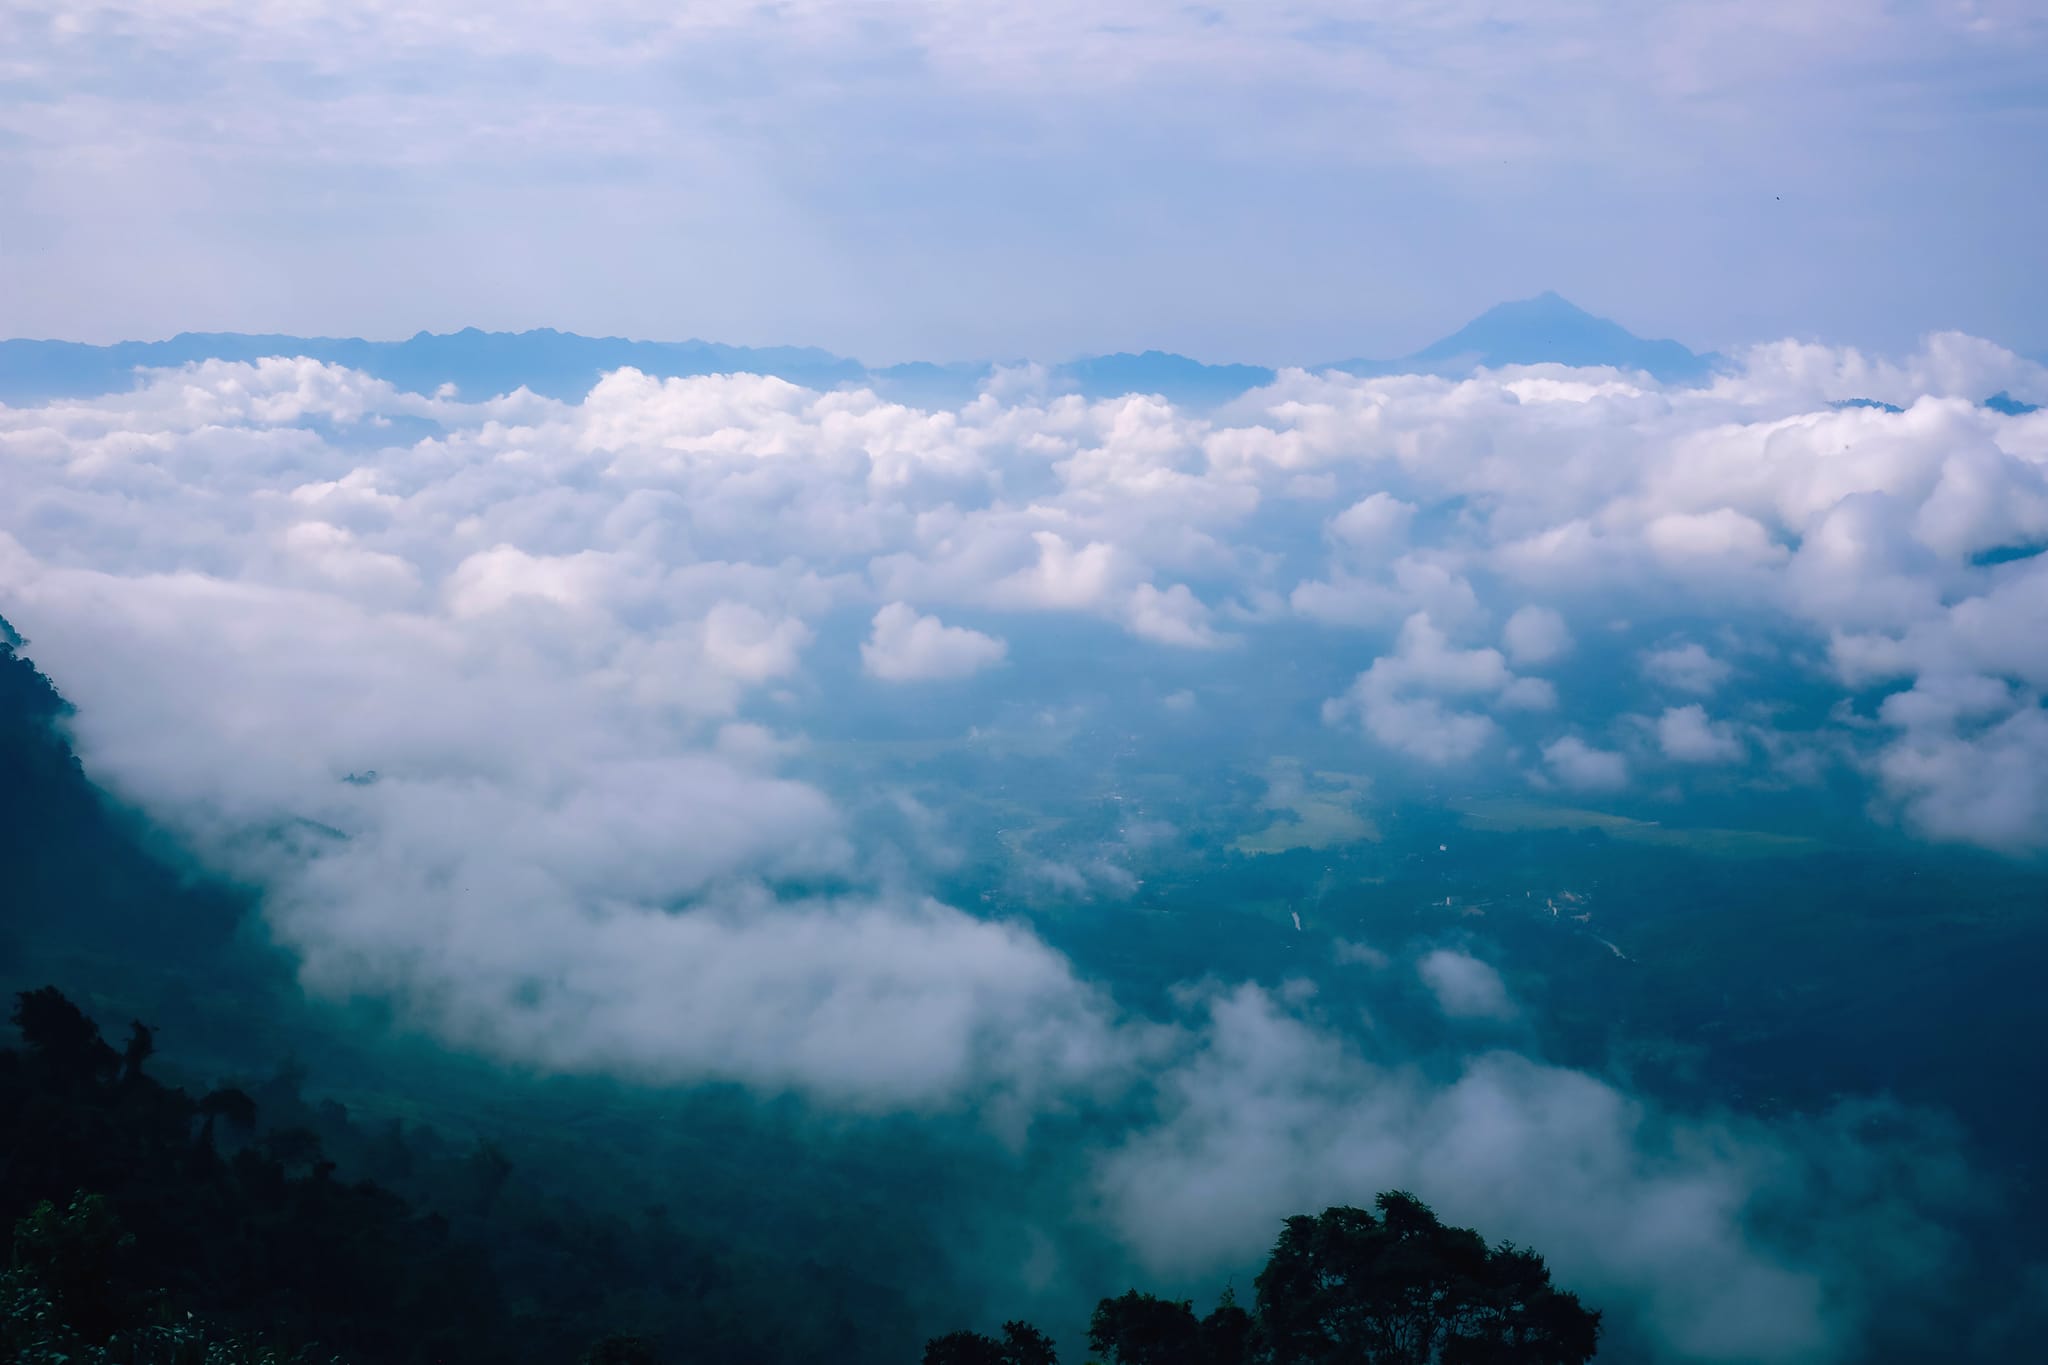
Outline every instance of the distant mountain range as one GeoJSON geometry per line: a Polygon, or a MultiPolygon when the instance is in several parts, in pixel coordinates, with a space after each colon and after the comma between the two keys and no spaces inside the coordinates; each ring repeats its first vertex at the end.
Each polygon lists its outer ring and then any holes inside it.
{"type": "MultiPolygon", "coordinates": [[[[996,371],[994,363],[915,363],[874,368],[814,347],[733,347],[704,341],[661,342],[589,337],[547,329],[495,334],[472,328],[451,334],[419,333],[403,342],[230,333],[183,333],[164,341],[105,345],[33,340],[0,340],[0,402],[19,403],[108,393],[131,387],[137,367],[173,367],[204,359],[251,360],[277,355],[302,355],[359,369],[409,391],[429,392],[449,383],[466,399],[505,392],[521,386],[564,400],[579,397],[606,371],[629,365],[664,378],[740,371],[772,375],[816,389],[864,383],[899,401],[926,404],[965,402],[996,371]]],[[[1643,370],[1666,382],[1694,381],[1711,373],[1721,357],[1695,353],[1673,340],[1643,340],[1618,324],[1585,312],[1553,292],[1496,306],[1437,343],[1400,359],[1344,361],[1318,367],[1358,374],[1413,372],[1464,374],[1478,367],[1549,362],[1643,370]]],[[[1092,397],[1140,391],[1197,407],[1223,402],[1273,380],[1277,371],[1256,365],[1209,364],[1176,354],[1151,351],[1087,357],[1051,367],[1053,382],[1092,397]]]]}

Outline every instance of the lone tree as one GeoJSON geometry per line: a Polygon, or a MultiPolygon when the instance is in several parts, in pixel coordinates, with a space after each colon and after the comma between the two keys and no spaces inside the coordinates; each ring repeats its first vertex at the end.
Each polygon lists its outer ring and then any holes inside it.
{"type": "Polygon", "coordinates": [[[1390,1191],[1375,1201],[1380,1215],[1353,1207],[1332,1207],[1319,1216],[1290,1217],[1257,1284],[1258,1354],[1272,1365],[1333,1365],[1363,1361],[1379,1365],[1582,1365],[1596,1353],[1600,1314],[1582,1307],[1576,1295],[1555,1289],[1541,1256],[1505,1243],[1493,1249],[1473,1230],[1446,1226],[1413,1195],[1390,1191]]]}

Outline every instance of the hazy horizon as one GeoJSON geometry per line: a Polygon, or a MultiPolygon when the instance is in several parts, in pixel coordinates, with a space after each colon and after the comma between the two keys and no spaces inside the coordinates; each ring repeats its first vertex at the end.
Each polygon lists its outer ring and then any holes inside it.
{"type": "MultiPolygon", "coordinates": [[[[1300,342],[1280,343],[1281,356],[1173,345],[1169,337],[1120,346],[1079,344],[1037,352],[990,350],[956,353],[935,352],[864,354],[805,335],[740,337],[695,330],[681,323],[661,331],[628,332],[579,330],[542,319],[516,325],[484,326],[472,322],[355,333],[333,328],[183,327],[144,334],[65,335],[16,333],[0,339],[104,347],[160,344],[189,336],[282,336],[313,340],[359,340],[376,344],[394,344],[422,337],[450,338],[471,332],[504,337],[551,333],[588,339],[667,345],[698,343],[752,350],[810,349],[875,368],[918,364],[1057,363],[1102,356],[1156,353],[1192,359],[1207,365],[1252,365],[1311,369],[1360,359],[1394,363],[1425,349],[1503,304],[1532,302],[1550,296],[1565,297],[1561,291],[1541,287],[1525,294],[1480,301],[1469,313],[1414,320],[1397,333],[1367,326],[1357,330],[1359,338],[1384,337],[1380,345],[1359,344],[1311,353],[1300,342]]],[[[1781,341],[1863,350],[1881,357],[1903,356],[1935,334],[1950,332],[1976,336],[2034,360],[2048,354],[2048,346],[1936,323],[1907,332],[1891,332],[1878,344],[1798,326],[1708,339],[1641,325],[1623,308],[1612,310],[1584,306],[1574,297],[1565,301],[1598,319],[1615,323],[1642,340],[1672,340],[1700,354],[1715,354],[1781,341]]]]}
{"type": "Polygon", "coordinates": [[[2048,346],[2031,230],[2042,218],[2043,20],[2018,0],[1899,6],[1591,5],[1533,20],[1507,20],[1481,7],[1360,11],[1335,3],[996,7],[846,3],[633,5],[592,23],[540,6],[143,6],[0,10],[0,45],[13,53],[0,171],[21,190],[0,208],[0,333],[110,340],[191,330],[373,335],[548,325],[593,335],[695,333],[738,344],[815,344],[873,360],[1160,349],[1304,364],[1335,353],[1401,354],[1452,319],[1550,287],[1641,332],[1714,348],[1787,334],[1897,351],[1929,332],[1960,329],[2035,351],[2048,346]]]}
{"type": "MultiPolygon", "coordinates": [[[[542,322],[522,327],[485,328],[470,324],[439,329],[422,327],[403,332],[358,336],[329,331],[283,332],[267,328],[188,329],[148,336],[125,336],[97,339],[51,336],[15,336],[0,340],[66,343],[102,347],[130,344],[155,345],[185,336],[284,336],[307,340],[360,340],[377,344],[394,344],[423,337],[450,338],[474,332],[493,337],[552,333],[592,340],[620,340],[658,344],[702,344],[758,350],[812,349],[873,366],[926,363],[947,364],[1058,362],[1101,355],[1159,353],[1195,359],[1206,364],[1273,364],[1262,356],[1200,356],[1168,346],[1154,346],[1118,351],[1080,349],[1064,354],[909,355],[882,360],[853,354],[803,338],[743,341],[685,331],[660,335],[580,332],[542,322]]],[[[1289,361],[1275,367],[1308,368],[1357,359],[1396,361],[1443,339],[1459,327],[1505,306],[1563,298],[1555,290],[1543,289],[1523,298],[1496,300],[1467,317],[1448,319],[1435,331],[1417,337],[1412,344],[1384,354],[1358,351],[1327,355],[1315,361],[1289,361]]],[[[1575,300],[1562,300],[1574,309],[1611,322],[1592,310],[1579,310],[1575,300]]],[[[1684,340],[1655,336],[1630,328],[1626,329],[1646,339],[1684,340]]],[[[1771,336],[1747,339],[1754,342],[1796,338],[1771,336]]]]}

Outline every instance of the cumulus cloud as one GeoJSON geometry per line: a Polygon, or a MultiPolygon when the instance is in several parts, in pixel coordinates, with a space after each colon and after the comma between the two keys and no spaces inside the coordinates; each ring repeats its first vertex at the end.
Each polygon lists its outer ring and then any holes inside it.
{"type": "Polygon", "coordinates": [[[746,603],[720,602],[706,615],[703,625],[705,653],[710,661],[724,672],[748,681],[760,681],[788,674],[795,670],[802,650],[811,638],[811,630],[800,620],[792,618],[777,619],[746,603]]]}
{"type": "MultiPolygon", "coordinates": [[[[1271,386],[1200,418],[1153,399],[1087,400],[1018,384],[944,412],[744,375],[662,380],[621,370],[578,401],[407,395],[338,367],[288,358],[148,374],[132,393],[0,410],[0,606],[79,705],[75,736],[91,771],[265,894],[265,912],[317,991],[378,995],[445,1039],[532,1065],[679,1081],[714,1077],[854,1108],[965,1109],[1015,1119],[1157,1081],[1158,1122],[1103,1160],[1100,1187],[1119,1228],[1158,1264],[1205,1270],[1264,1242],[1278,1213],[1410,1183],[1458,1217],[1552,1250],[1567,1280],[1626,1303],[1670,1349],[1705,1359],[1827,1359],[1864,1290],[1834,1252],[1753,1243],[1743,1211],[1824,1186],[1827,1163],[1758,1129],[1660,1117],[1593,1077],[1500,1053],[1458,1058],[1448,1078],[1362,1060],[1298,998],[1224,987],[1197,1022],[1136,1021],[1028,928],[928,899],[912,871],[944,793],[868,793],[807,756],[855,662],[885,681],[989,673],[954,719],[965,744],[1102,758],[1129,738],[1058,690],[1074,657],[1180,735],[1200,716],[1255,748],[1272,727],[1322,723],[1332,762],[1472,790],[1510,777],[1611,796],[1651,764],[1673,799],[1799,758],[1917,836],[2030,854],[2048,843],[2048,661],[2037,628],[2048,580],[2037,509],[2048,424],[1987,414],[1949,391],[2032,371],[2015,358],[1940,341],[1899,373],[1948,386],[1892,413],[1829,408],[1850,361],[1768,348],[1700,389],[1551,366],[1451,378],[1282,373],[1271,386]],[[862,811],[886,805],[907,848],[878,848],[862,811]],[[1814,719],[1789,740],[1756,719],[1795,703],[1814,719]]],[[[1097,853],[1048,854],[1006,825],[1002,876],[1062,895],[1132,896],[1150,833],[1097,853]]],[[[1449,948],[1359,980],[1429,994],[1446,1015],[1483,1021],[1515,1009],[1492,967],[1449,948]]],[[[1394,961],[1356,944],[1330,951],[1360,965],[1394,961]]],[[[1222,759],[1181,742],[1190,771],[1222,759]]]]}
{"type": "MultiPolygon", "coordinates": [[[[1806,748],[1869,774],[1876,808],[1925,836],[2024,851],[2048,840],[2039,779],[2044,557],[1979,558],[2043,531],[2044,428],[1937,396],[1894,414],[1826,406],[1845,379],[1811,350],[1779,350],[1693,391],[1550,367],[1457,379],[1285,374],[1223,415],[1198,419],[1155,400],[1052,397],[1028,387],[942,412],[743,375],[661,380],[621,370],[576,404],[519,394],[473,402],[403,393],[339,367],[286,358],[154,374],[130,393],[0,411],[0,450],[11,469],[1,601],[82,699],[81,747],[116,786],[218,845],[288,815],[345,832],[350,846],[411,860],[427,887],[481,861],[468,821],[435,820],[396,840],[398,803],[482,785],[533,826],[518,851],[560,860],[521,874],[527,897],[665,913],[714,889],[859,868],[830,794],[774,773],[773,746],[741,764],[705,728],[812,685],[819,633],[851,615],[869,626],[860,661],[885,680],[965,675],[1003,658],[1029,668],[1017,642],[944,622],[949,603],[993,619],[1085,621],[1165,658],[1202,657],[1250,689],[1291,650],[1374,651],[1322,716],[1394,760],[1450,769],[1537,749],[1549,781],[1590,793],[1626,789],[1629,755],[1593,742],[1623,717],[1611,697],[1524,670],[1634,655],[1652,688],[1703,698],[1736,685],[1731,663],[1668,622],[1714,614],[1825,661],[1846,686],[1884,688],[1881,726],[1843,726],[1806,748]],[[598,829],[591,809],[673,812],[616,866],[662,869],[620,891],[571,854],[598,829]],[[362,791],[335,780],[371,767],[389,779],[362,791]],[[718,833],[731,810],[752,812],[745,838],[718,833]],[[377,421],[415,424],[387,446],[377,421]],[[155,678],[154,702],[120,682],[155,678]],[[1285,510],[1321,502],[1308,528],[1285,510]]],[[[365,913],[358,950],[333,909],[286,926],[372,985],[433,997],[434,962],[381,947],[382,917],[365,913]]],[[[1680,770],[1735,763],[1744,739],[1702,706],[1656,700],[1655,743],[1680,770]]],[[[2004,353],[1942,341],[1899,373],[1948,393],[2033,374],[2004,353]]],[[[1745,658],[1742,682],[1758,695],[1812,681],[1745,658]]],[[[1147,695],[1193,696],[1178,680],[1147,695]]]]}
{"type": "Polygon", "coordinates": [[[1532,605],[1518,608],[1504,626],[1502,637],[1509,658],[1520,666],[1539,666],[1554,661],[1569,651],[1573,643],[1571,634],[1561,614],[1550,608],[1532,605]]]}
{"type": "Polygon", "coordinates": [[[905,602],[887,604],[873,616],[871,634],[861,649],[864,668],[873,676],[892,681],[964,678],[1002,661],[1008,646],[1001,640],[967,628],[946,626],[935,616],[921,615],[905,602]]]}
{"type": "Polygon", "coordinates": [[[1068,609],[1096,606],[1107,594],[1116,574],[1116,550],[1111,544],[1099,541],[1076,547],[1057,531],[1041,530],[1030,533],[1038,551],[1032,563],[990,586],[989,597],[997,606],[1068,609]]]}
{"type": "Polygon", "coordinates": [[[1450,949],[1438,949],[1427,954],[1418,962],[1416,970],[1446,1016],[1459,1019],[1505,1019],[1514,1017],[1516,1009],[1498,972],[1489,964],[1466,953],[1450,949]]]}
{"type": "Polygon", "coordinates": [[[1300,615],[1323,624],[1374,627],[1389,625],[1419,611],[1446,625],[1460,625],[1480,617],[1481,606],[1469,581],[1446,565],[1423,555],[1404,554],[1378,571],[1362,569],[1349,562],[1333,563],[1329,578],[1306,580],[1293,588],[1287,602],[1300,615]]]}
{"type": "Polygon", "coordinates": [[[1211,626],[1209,609],[1183,584],[1176,584],[1163,592],[1146,582],[1133,591],[1127,610],[1128,626],[1134,634],[1156,643],[1193,648],[1214,648],[1228,642],[1228,638],[1215,631],[1211,626]]]}
{"type": "Polygon", "coordinates": [[[1558,781],[1568,788],[1581,791],[1615,791],[1627,786],[1630,771],[1625,756],[1618,752],[1596,748],[1577,736],[1566,735],[1544,746],[1542,752],[1545,762],[1558,781]]]}
{"type": "MultiPolygon", "coordinates": [[[[1501,698],[1517,684],[1499,651],[1489,648],[1459,649],[1452,646],[1426,613],[1418,612],[1404,622],[1391,654],[1379,656],[1343,695],[1324,704],[1324,719],[1334,725],[1355,716],[1367,734],[1379,743],[1428,764],[1444,765],[1470,760],[1493,739],[1498,727],[1488,715],[1447,705],[1443,699],[1501,698]]],[[[1516,702],[1543,701],[1524,693],[1516,702]]]]}
{"type": "Polygon", "coordinates": [[[1712,693],[1733,671],[1730,665],[1712,655],[1695,641],[1648,652],[1641,661],[1644,674],[1658,684],[1675,690],[1703,695],[1712,693]]]}
{"type": "MultiPolygon", "coordinates": [[[[523,633],[638,704],[693,717],[729,715],[761,688],[801,680],[817,631],[842,611],[886,612],[868,653],[879,671],[900,624],[938,660],[994,657],[941,619],[950,603],[985,613],[1087,618],[1176,650],[1253,643],[1289,621],[1393,634],[1325,713],[1397,756],[1443,766],[1558,738],[1525,727],[1548,713],[1592,735],[1614,716],[1574,714],[1567,680],[1527,672],[1629,649],[1654,688],[1704,698],[1735,683],[1727,645],[1658,626],[1706,612],[1825,656],[1844,686],[1923,694],[1944,676],[2006,680],[2003,709],[1947,737],[1899,726],[1888,761],[1861,753],[1880,795],[1924,832],[1969,839],[1978,818],[1937,817],[1957,796],[1930,757],[1993,735],[2024,736],[2027,698],[2048,687],[2041,633],[2023,627],[2048,599],[2048,560],[2028,552],[2048,531],[2040,419],[1999,417],[1951,395],[2048,382],[1997,348],[1942,336],[1891,370],[1849,353],[1761,347],[1706,389],[1667,389],[1550,366],[1458,380],[1286,373],[1223,415],[1197,419],[1155,399],[1080,400],[1025,387],[943,412],[743,375],[659,380],[624,369],[572,404],[518,394],[469,403],[402,393],[339,367],[294,359],[207,363],[151,378],[132,393],[9,411],[1,435],[22,491],[6,527],[30,561],[99,569],[124,582],[167,566],[508,646],[523,633]],[[1321,537],[1290,535],[1280,509],[1305,499],[1323,504],[1321,537]],[[1900,402],[1901,414],[1828,405],[1866,382],[1900,402]],[[430,434],[385,449],[375,423],[402,419],[430,434]]],[[[1979,842],[2024,844],[2026,788],[2007,784],[1998,800],[2020,804],[1979,842]]],[[[1851,753],[1872,741],[1864,730],[1833,737],[1851,753]]],[[[1761,691],[1788,681],[1744,674],[1761,691]]]]}
{"type": "Polygon", "coordinates": [[[1730,725],[1710,721],[1702,705],[1693,704],[1667,709],[1656,721],[1655,730],[1660,749],[1666,757],[1683,763],[1720,764],[1741,761],[1745,751],[1741,740],[1730,725]]]}
{"type": "Polygon", "coordinates": [[[1353,549],[1390,558],[1388,553],[1405,543],[1417,508],[1381,490],[1370,495],[1331,518],[1327,528],[1332,537],[1353,549]]]}
{"type": "Polygon", "coordinates": [[[1737,1120],[1688,1120],[1656,1111],[1594,1078],[1495,1051],[1470,1057],[1448,1078],[1371,1062],[1271,994],[1249,985],[1210,996],[1198,1047],[1160,1076],[1156,1120],[1101,1160],[1096,1177],[1104,1205],[1153,1272],[1194,1283],[1245,1269],[1285,1212],[1356,1199],[1357,1190],[1412,1189],[1448,1217],[1542,1249],[1561,1280],[1600,1301],[1643,1305],[1641,1318],[1616,1323],[1642,1358],[1790,1362],[1853,1358],[1860,1347],[1860,1323],[1883,1299],[1938,1267],[1950,1244],[1916,1209],[1967,1186],[1967,1177],[1931,1132],[1878,1150],[1862,1145],[1856,1129],[1888,1114],[1853,1108],[1785,1130],[1737,1120]],[[1793,1234],[1791,1243],[1773,1245],[1760,1227],[1793,1234]]]}
{"type": "Polygon", "coordinates": [[[1969,724],[1950,707],[1914,717],[1911,708],[1892,706],[1908,693],[1894,695],[1885,709],[1904,728],[1901,737],[1875,760],[1884,790],[1902,801],[1906,816],[1924,835],[2015,851],[2037,850],[2048,837],[2048,711],[2037,696],[2013,708],[1992,701],[1977,714],[2008,712],[1989,724],[1969,724]]]}

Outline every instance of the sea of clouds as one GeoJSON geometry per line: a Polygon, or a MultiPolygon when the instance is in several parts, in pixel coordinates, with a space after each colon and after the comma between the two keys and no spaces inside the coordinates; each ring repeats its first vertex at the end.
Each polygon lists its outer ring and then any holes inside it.
{"type": "MultiPolygon", "coordinates": [[[[267,919],[318,994],[377,996],[450,1043],[539,1067],[668,1082],[723,1079],[852,1111],[974,1113],[1014,1144],[1045,1114],[1132,1104],[1147,1117],[1091,1157],[1085,1202],[1159,1274],[1197,1277],[1255,1256],[1278,1215],[1404,1183],[1489,1232],[1531,1242],[1638,1337],[1686,1359],[1816,1361],[1852,1355],[1874,1305],[1931,1275],[1944,1243],[1925,1211],[1965,1185],[1940,1138],[1908,1123],[1879,1142],[1860,1111],[1786,1124],[1667,1113],[1603,1080],[1479,1042],[1451,1080],[1375,1056],[1318,1022],[1313,994],[1210,980],[1171,1018],[1138,1017],[1025,926],[943,905],[848,812],[858,797],[794,766],[849,679],[954,707],[1030,703],[1031,643],[1059,622],[1256,687],[1294,649],[1358,664],[1299,718],[1376,770],[1592,801],[1854,785],[1874,826],[2029,859],[2048,839],[2048,415],[1987,409],[1989,393],[2048,404],[2048,371],[1980,340],[1943,334],[1898,363],[1796,342],[1754,348],[1708,385],[1667,389],[1639,375],[1541,366],[1452,378],[1286,373],[1215,411],[1049,392],[1044,371],[1006,370],[971,404],[935,412],[748,375],[664,380],[619,370],[578,401],[407,393],[348,370],[291,357],[143,373],[133,392],[0,410],[0,609],[78,708],[74,733],[87,770],[222,869],[264,887],[267,919]]],[[[1449,948],[1399,962],[1357,947],[1368,968],[1418,978],[1454,1026],[1512,1017],[1517,1005],[1488,964],[1449,948]]],[[[1220,727],[1198,687],[1133,700],[1220,727]]]]}

